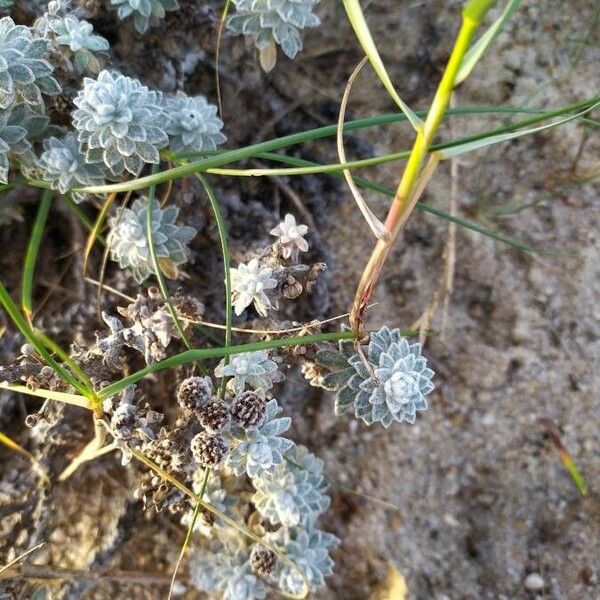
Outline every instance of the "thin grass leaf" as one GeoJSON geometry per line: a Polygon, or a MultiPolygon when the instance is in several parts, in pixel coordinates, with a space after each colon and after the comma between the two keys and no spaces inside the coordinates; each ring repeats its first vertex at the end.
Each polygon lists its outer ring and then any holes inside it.
{"type": "Polygon", "coordinates": [[[81,382],[76,379],[64,366],[55,361],[40,340],[33,329],[21,314],[4,285],[0,281],[0,302],[13,323],[22,334],[31,344],[39,355],[47,365],[52,367],[61,378],[71,385],[87,398],[94,399],[94,392],[81,382]]]}
{"type": "Polygon", "coordinates": [[[6,382],[0,382],[0,388],[23,394],[52,400],[91,410],[89,399],[87,397],[69,393],[56,391],[40,388],[34,390],[22,385],[10,384],[6,382]]]}
{"type": "Polygon", "coordinates": [[[598,106],[600,106],[600,102],[597,103],[576,114],[564,118],[554,122],[537,127],[504,134],[491,136],[475,141],[459,144],[454,144],[446,149],[438,150],[437,152],[442,160],[450,159],[465,153],[474,151],[486,147],[536,133],[565,124],[586,114],[598,106]]]}
{"type": "MultiPolygon", "coordinates": [[[[224,347],[231,347],[232,339],[232,326],[233,318],[232,293],[230,263],[230,253],[227,232],[224,219],[217,199],[212,188],[206,179],[198,174],[197,177],[203,186],[209,199],[215,218],[219,235],[224,266],[224,285],[225,291],[226,323],[224,347]]],[[[225,395],[227,377],[222,377],[219,393],[221,400],[225,395]]],[[[225,366],[229,361],[229,356],[225,356],[225,366]]]]}
{"type": "MultiPolygon", "coordinates": [[[[447,221],[453,222],[463,227],[520,250],[528,253],[544,255],[562,255],[562,253],[548,252],[535,248],[515,239],[498,232],[495,232],[475,222],[458,216],[452,215],[444,210],[423,202],[418,202],[415,208],[424,212],[430,213],[447,221]]],[[[360,186],[380,193],[388,197],[393,198],[395,194],[394,190],[360,177],[355,176],[354,181],[360,186]]],[[[313,162],[283,155],[270,153],[266,153],[263,157],[272,160],[278,160],[287,164],[304,165],[316,165],[313,162]]],[[[339,173],[330,173],[333,175],[339,177],[339,173]]]]}
{"type": "MultiPolygon", "coordinates": [[[[175,309],[171,301],[162,270],[156,251],[152,226],[153,212],[153,205],[156,194],[156,186],[150,186],[149,191],[147,208],[146,231],[150,258],[161,293],[164,299],[179,335],[185,346],[191,351],[192,347],[189,341],[175,309]]],[[[158,165],[154,165],[152,171],[158,170],[158,165]]]]}
{"type": "MultiPolygon", "coordinates": [[[[185,164],[151,175],[123,182],[98,186],[79,188],[75,191],[96,194],[123,191],[132,191],[145,188],[172,180],[203,172],[260,155],[265,152],[270,152],[307,141],[335,135],[338,127],[334,125],[287,136],[251,145],[243,148],[221,152],[203,159],[185,164]]],[[[534,117],[461,140],[461,142],[478,139],[503,132],[512,130],[568,113],[582,110],[598,102],[600,95],[592,99],[571,104],[556,110],[539,113],[534,117]]],[[[374,121],[370,119],[366,119],[360,122],[351,122],[344,127],[344,131],[349,131],[355,129],[372,125],[374,121]]],[[[392,117],[388,116],[382,121],[380,117],[374,122],[395,122],[392,117]]],[[[175,159],[184,155],[175,155],[171,153],[170,157],[175,159]]],[[[36,180],[29,180],[30,185],[37,185],[36,180]]],[[[396,122],[404,119],[395,118],[396,122]]]]}
{"type": "Polygon", "coordinates": [[[223,34],[229,11],[232,0],[225,0],[225,5],[222,12],[218,28],[215,58],[215,82],[217,93],[217,100],[219,112],[219,115],[223,121],[223,110],[220,80],[220,57],[223,34]]]}
{"type": "Polygon", "coordinates": [[[350,22],[361,45],[373,68],[387,91],[394,101],[405,115],[415,130],[418,131],[422,128],[423,122],[398,95],[383,63],[373,39],[359,2],[358,0],[343,0],[344,7],[350,22]]]}
{"type": "Polygon", "coordinates": [[[521,4],[522,0],[509,0],[501,15],[469,49],[464,56],[462,63],[456,78],[455,85],[462,83],[469,75],[477,63],[501,32],[506,24],[521,4]]]}
{"type": "Polygon", "coordinates": [[[47,190],[42,197],[28,244],[24,264],[22,278],[22,297],[21,302],[23,310],[28,320],[31,321],[33,310],[32,298],[36,265],[40,247],[44,231],[52,201],[53,193],[51,190],[47,190]]]}
{"type": "MultiPolygon", "coordinates": [[[[352,174],[350,170],[345,168],[342,172],[350,190],[362,214],[374,235],[378,238],[384,237],[389,233],[386,227],[376,216],[371,210],[353,180],[352,174]]],[[[351,75],[347,83],[342,99],[339,113],[337,137],[337,150],[341,165],[347,165],[346,157],[343,138],[343,127],[347,104],[353,83],[368,59],[365,57],[358,65],[351,75]]]]}
{"type": "Polygon", "coordinates": [[[98,392],[98,396],[103,400],[111,397],[152,373],[200,360],[228,356],[243,353],[299,345],[309,345],[315,343],[327,341],[336,341],[344,339],[352,339],[356,336],[351,332],[345,330],[344,332],[328,333],[283,338],[226,347],[210,348],[189,350],[149,365],[138,371],[104,388],[98,392]]]}
{"type": "Polygon", "coordinates": [[[62,360],[87,388],[89,390],[93,391],[93,384],[87,375],[79,366],[64,350],[42,331],[34,330],[34,334],[41,342],[47,348],[54,353],[62,360]]]}
{"type": "Polygon", "coordinates": [[[92,249],[96,241],[99,237],[101,231],[105,223],[107,215],[117,196],[116,191],[108,195],[96,220],[91,230],[87,240],[84,252],[83,273],[86,274],[89,257],[92,249]]]}
{"type": "MultiPolygon", "coordinates": [[[[176,580],[177,573],[180,565],[184,557],[186,550],[189,545],[193,531],[202,507],[201,503],[197,503],[194,509],[191,521],[188,527],[184,541],[180,550],[180,553],[175,566],[170,585],[167,600],[171,600],[176,580]]],[[[202,500],[206,489],[210,472],[209,467],[205,467],[204,477],[201,490],[199,496],[200,500],[202,500]]]]}

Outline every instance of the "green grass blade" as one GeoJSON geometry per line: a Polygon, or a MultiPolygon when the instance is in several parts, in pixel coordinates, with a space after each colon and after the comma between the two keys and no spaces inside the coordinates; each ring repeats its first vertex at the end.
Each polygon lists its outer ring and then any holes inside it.
{"type": "Polygon", "coordinates": [[[46,364],[52,367],[63,380],[71,385],[87,398],[94,398],[94,392],[79,381],[66,369],[53,358],[29,324],[21,314],[4,285],[0,281],[0,303],[13,323],[22,334],[33,347],[46,364]]]}
{"type": "Polygon", "coordinates": [[[438,151],[442,159],[446,159],[453,158],[462,154],[500,143],[503,143],[521,137],[533,134],[568,123],[568,122],[579,118],[600,105],[600,101],[582,111],[554,122],[533,128],[526,129],[498,135],[494,135],[470,142],[460,143],[454,143],[449,147],[438,151]]]}
{"type": "MultiPolygon", "coordinates": [[[[146,232],[150,258],[161,293],[180,337],[185,346],[190,350],[192,349],[191,345],[178,317],[177,312],[172,304],[170,297],[157,255],[154,239],[154,234],[152,226],[153,210],[153,205],[156,194],[156,186],[154,185],[149,188],[148,200],[146,214],[146,232]]],[[[152,169],[153,174],[158,169],[158,165],[154,165],[152,169]]]]}
{"type": "Polygon", "coordinates": [[[523,0],[509,0],[501,15],[471,47],[466,53],[456,78],[455,84],[458,85],[466,79],[483,55],[501,32],[506,24],[520,5],[523,0]]]}
{"type": "Polygon", "coordinates": [[[343,339],[354,339],[354,333],[346,332],[326,333],[303,336],[288,337],[244,344],[231,346],[227,348],[223,347],[189,350],[152,364],[100,390],[98,396],[103,400],[111,397],[150,374],[155,372],[200,360],[229,356],[242,353],[299,345],[304,345],[327,341],[335,341],[343,339]]]}
{"type": "MultiPolygon", "coordinates": [[[[208,196],[216,221],[221,245],[221,249],[224,266],[224,276],[225,298],[226,314],[225,347],[230,347],[232,342],[232,325],[233,317],[230,255],[227,232],[224,219],[217,199],[212,188],[206,179],[200,175],[196,176],[202,184],[208,196]]],[[[223,399],[225,395],[226,383],[227,378],[223,376],[219,392],[220,398],[223,399]]],[[[229,360],[229,356],[225,356],[225,365],[229,360]]]]}
{"type": "MultiPolygon", "coordinates": [[[[69,194],[61,196],[61,198],[69,209],[83,225],[87,230],[91,232],[94,228],[94,224],[92,221],[85,213],[78,204],[73,201],[69,194]]],[[[95,238],[104,246],[106,245],[106,241],[102,235],[98,234],[95,238]]]]}
{"type": "MultiPolygon", "coordinates": [[[[243,148],[221,152],[213,156],[169,169],[156,174],[114,184],[77,188],[77,191],[89,193],[105,193],[121,191],[130,191],[147,188],[154,185],[202,172],[256,156],[261,153],[273,151],[310,140],[336,135],[338,126],[328,126],[299,134],[295,134],[251,145],[243,148]]],[[[571,112],[580,111],[598,102],[600,96],[589,100],[582,101],[568,105],[554,111],[545,112],[526,120],[448,144],[459,143],[518,128],[550,118],[571,112]]],[[[357,128],[356,121],[353,128],[357,128]]],[[[37,185],[33,180],[32,185],[37,185]]],[[[345,125],[344,130],[348,130],[345,125]]]]}
{"type": "MultiPolygon", "coordinates": [[[[555,255],[560,253],[547,252],[537,249],[515,239],[500,233],[492,231],[477,223],[451,214],[443,210],[428,204],[419,201],[416,205],[416,209],[429,213],[448,221],[456,223],[460,226],[473,231],[522,251],[529,253],[544,255],[555,255]]],[[[393,198],[395,194],[394,190],[360,177],[355,176],[354,179],[356,183],[362,187],[378,192],[388,197],[393,198]]],[[[301,159],[278,154],[267,153],[261,156],[272,160],[278,160],[287,164],[304,165],[314,165],[315,163],[301,159]]],[[[335,176],[340,177],[340,173],[330,173],[335,176]]]]}
{"type": "Polygon", "coordinates": [[[377,49],[360,5],[359,0],[343,0],[344,7],[350,22],[359,41],[373,68],[387,91],[394,101],[405,115],[415,130],[418,131],[422,128],[423,122],[416,113],[412,111],[408,105],[402,100],[396,91],[377,49]]]}
{"type": "Polygon", "coordinates": [[[33,312],[33,301],[32,299],[36,264],[43,235],[53,196],[53,192],[49,190],[43,194],[32,230],[27,249],[23,268],[21,300],[22,308],[29,321],[31,320],[33,312]]]}

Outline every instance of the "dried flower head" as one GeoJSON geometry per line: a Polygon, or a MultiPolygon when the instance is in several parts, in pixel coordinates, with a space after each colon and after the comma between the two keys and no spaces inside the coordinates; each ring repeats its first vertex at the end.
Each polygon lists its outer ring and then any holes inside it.
{"type": "Polygon", "coordinates": [[[180,406],[184,409],[190,411],[195,411],[211,400],[212,394],[212,383],[210,377],[191,376],[183,380],[180,385],[177,392],[177,399],[180,406]]]}
{"type": "Polygon", "coordinates": [[[228,428],[231,421],[231,417],[229,407],[226,403],[219,401],[210,402],[202,406],[196,413],[199,423],[210,433],[216,433],[224,430],[228,428]]]}
{"type": "Polygon", "coordinates": [[[230,410],[232,419],[234,424],[245,429],[257,426],[262,422],[266,414],[266,408],[267,402],[263,395],[251,390],[239,394],[233,401],[230,410]]]}
{"type": "Polygon", "coordinates": [[[73,113],[73,122],[77,132],[78,139],[89,163],[104,163],[115,177],[119,177],[126,170],[137,176],[145,163],[158,164],[160,160],[159,149],[168,145],[168,138],[164,128],[167,121],[167,117],[162,106],[162,96],[159,92],[151,91],[137,80],[125,76],[115,71],[102,70],[96,79],[84,78],[84,87],[73,101],[77,108],[73,113]]]}
{"type": "Polygon", "coordinates": [[[194,437],[191,442],[191,449],[194,459],[201,465],[215,469],[219,468],[227,456],[229,447],[226,438],[219,434],[211,434],[207,432],[201,432],[194,437]]]}
{"type": "Polygon", "coordinates": [[[226,138],[221,132],[223,121],[217,117],[217,106],[209,104],[203,96],[189,97],[181,91],[176,95],[165,99],[165,109],[169,117],[167,132],[170,137],[170,149],[176,152],[210,150],[216,150],[217,146],[225,142],[226,138]]]}
{"type": "Polygon", "coordinates": [[[250,565],[253,572],[263,579],[269,576],[274,570],[277,565],[277,556],[273,551],[259,544],[254,544],[250,554],[250,565]]]}
{"type": "Polygon", "coordinates": [[[290,214],[286,214],[284,220],[275,228],[270,231],[271,235],[277,236],[277,241],[273,247],[281,254],[284,259],[290,259],[295,262],[297,260],[299,252],[306,252],[309,247],[307,242],[304,238],[308,231],[307,225],[297,224],[294,216],[290,214]]]}
{"type": "MultiPolygon", "coordinates": [[[[109,220],[111,228],[108,239],[112,260],[118,262],[121,268],[130,268],[136,281],[140,284],[156,271],[151,259],[147,233],[147,222],[148,198],[143,196],[135,200],[131,208],[125,208],[109,220]]],[[[162,208],[157,200],[153,200],[152,235],[158,261],[167,261],[176,268],[189,260],[190,252],[187,246],[197,232],[193,227],[175,224],[180,209],[172,205],[162,208]]]]}
{"type": "Polygon", "coordinates": [[[272,278],[272,269],[267,267],[261,268],[257,259],[252,259],[247,265],[242,263],[236,268],[231,268],[232,298],[235,314],[240,315],[249,306],[253,303],[257,312],[262,316],[267,316],[267,310],[272,307],[271,301],[266,292],[275,288],[277,284],[276,280],[272,278]]]}

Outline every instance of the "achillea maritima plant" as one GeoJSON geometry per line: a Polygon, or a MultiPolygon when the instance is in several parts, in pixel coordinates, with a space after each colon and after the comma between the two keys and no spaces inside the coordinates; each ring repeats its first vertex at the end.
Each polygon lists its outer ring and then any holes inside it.
{"type": "Polygon", "coordinates": [[[115,71],[104,70],[99,74],[97,79],[85,78],[83,88],[74,100],[77,109],[73,113],[73,123],[77,131],[77,136],[88,163],[103,163],[115,177],[120,177],[126,170],[137,176],[146,163],[156,164],[160,162],[159,150],[169,144],[165,128],[168,119],[162,106],[162,94],[148,89],[137,80],[125,76],[115,71]]]}
{"type": "MultiPolygon", "coordinates": [[[[135,200],[131,208],[125,208],[110,219],[110,230],[108,241],[112,260],[118,262],[121,267],[130,269],[136,281],[140,284],[155,272],[151,259],[147,233],[147,220],[148,198],[142,197],[135,200]]],[[[172,205],[162,208],[157,200],[153,200],[152,231],[156,254],[159,260],[168,261],[176,268],[190,259],[189,243],[197,233],[195,229],[189,226],[175,224],[180,209],[172,205]]]]}

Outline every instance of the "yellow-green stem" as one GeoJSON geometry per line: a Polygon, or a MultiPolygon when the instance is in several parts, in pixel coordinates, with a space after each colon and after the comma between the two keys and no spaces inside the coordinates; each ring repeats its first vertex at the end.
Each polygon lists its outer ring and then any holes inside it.
{"type": "Polygon", "coordinates": [[[417,135],[412,150],[396,191],[395,196],[387,216],[385,224],[390,233],[390,237],[378,241],[364,270],[355,294],[350,316],[350,321],[354,332],[362,337],[364,322],[364,316],[387,257],[407,217],[406,212],[413,208],[412,195],[419,177],[424,159],[442,120],[451,98],[457,73],[479,22],[465,11],[460,29],[453,49],[422,129],[417,135]]]}

